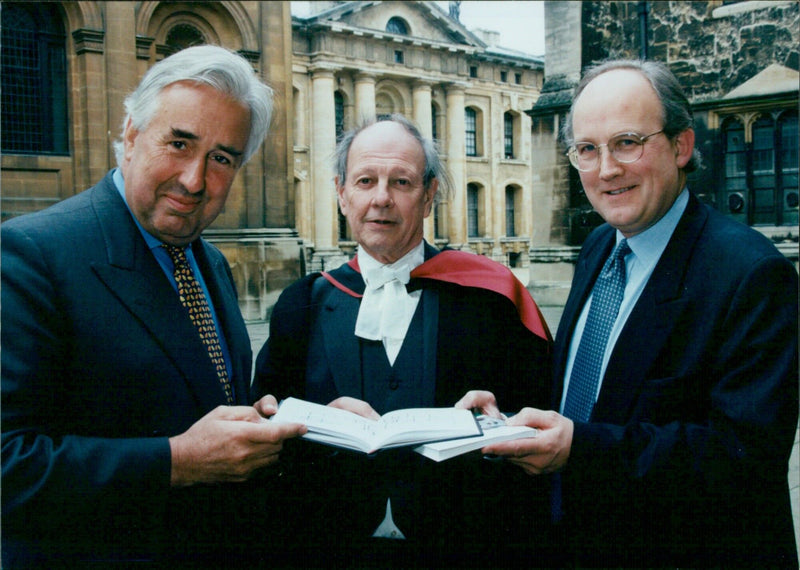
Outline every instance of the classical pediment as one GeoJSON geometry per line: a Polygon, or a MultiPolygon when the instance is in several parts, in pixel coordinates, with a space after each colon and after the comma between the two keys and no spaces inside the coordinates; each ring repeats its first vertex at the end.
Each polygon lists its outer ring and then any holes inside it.
{"type": "Polygon", "coordinates": [[[400,42],[419,42],[427,44],[443,44],[456,45],[463,48],[485,48],[487,45],[434,2],[372,1],[353,1],[339,3],[329,8],[301,19],[306,26],[327,28],[332,31],[390,39],[400,42]]]}

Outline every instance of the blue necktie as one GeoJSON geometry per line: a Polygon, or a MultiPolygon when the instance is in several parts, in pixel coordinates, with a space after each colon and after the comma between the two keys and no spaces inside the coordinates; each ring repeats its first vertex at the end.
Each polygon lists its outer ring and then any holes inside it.
{"type": "Polygon", "coordinates": [[[625,256],[632,251],[624,238],[616,247],[606,262],[594,286],[588,315],[573,366],[564,409],[564,415],[572,420],[583,422],[588,421],[595,401],[603,359],[610,332],[615,322],[624,293],[626,279],[625,256]]]}

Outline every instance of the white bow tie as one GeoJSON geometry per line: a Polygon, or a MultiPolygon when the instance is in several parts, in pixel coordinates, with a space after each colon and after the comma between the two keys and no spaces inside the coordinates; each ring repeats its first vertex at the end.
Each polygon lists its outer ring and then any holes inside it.
{"type": "Polygon", "coordinates": [[[372,268],[365,273],[364,278],[366,284],[368,288],[375,290],[379,289],[387,283],[396,280],[404,285],[408,283],[410,279],[410,268],[405,264],[399,267],[380,266],[372,268]]]}
{"type": "Polygon", "coordinates": [[[371,340],[381,340],[385,338],[399,340],[403,340],[409,324],[404,316],[409,302],[413,302],[407,292],[405,286],[410,279],[410,270],[407,264],[399,267],[379,266],[364,273],[364,279],[367,286],[361,301],[355,329],[355,334],[360,337],[371,340]]]}

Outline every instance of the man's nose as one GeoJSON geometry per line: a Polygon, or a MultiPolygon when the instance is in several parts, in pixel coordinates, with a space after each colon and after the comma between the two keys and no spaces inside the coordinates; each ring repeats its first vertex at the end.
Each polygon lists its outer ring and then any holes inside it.
{"type": "Polygon", "coordinates": [[[386,207],[391,206],[393,202],[390,188],[387,180],[379,180],[375,188],[373,195],[373,203],[379,207],[386,207]]]}
{"type": "Polygon", "coordinates": [[[206,157],[196,157],[186,162],[180,177],[180,181],[187,191],[193,194],[201,192],[204,190],[205,183],[206,157]]]}
{"type": "Polygon", "coordinates": [[[622,168],[621,163],[614,158],[606,145],[598,146],[599,176],[603,180],[619,175],[622,168]]]}

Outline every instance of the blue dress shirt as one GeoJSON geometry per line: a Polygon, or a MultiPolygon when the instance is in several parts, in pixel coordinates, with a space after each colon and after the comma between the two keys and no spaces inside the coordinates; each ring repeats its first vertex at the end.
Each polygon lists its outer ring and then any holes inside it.
{"type": "MultiPolygon", "coordinates": [[[[688,203],[688,191],[685,187],[666,214],[652,227],[626,240],[632,251],[626,258],[626,287],[617,318],[610,332],[605,351],[595,398],[599,395],[608,362],[620,333],[647,283],[654,269],[665,249],[688,203]]],[[[592,295],[590,294],[581,312],[571,339],[566,367],[560,411],[563,411],[570,378],[579,343],[584,330],[592,295]]],[[[625,237],[617,230],[615,244],[625,237]]]]}
{"type": "MultiPolygon", "coordinates": [[[[177,284],[174,277],[174,265],[167,251],[162,247],[163,243],[143,228],[136,217],[130,209],[126,199],[124,181],[121,171],[118,167],[112,174],[114,183],[141,234],[170,282],[177,293],[177,284]]],[[[185,248],[187,260],[202,289],[208,303],[220,343],[226,367],[230,377],[231,369],[231,362],[226,340],[219,323],[210,294],[194,255],[191,246],[185,248]]],[[[233,390],[233,382],[230,386],[233,390]]]]}

